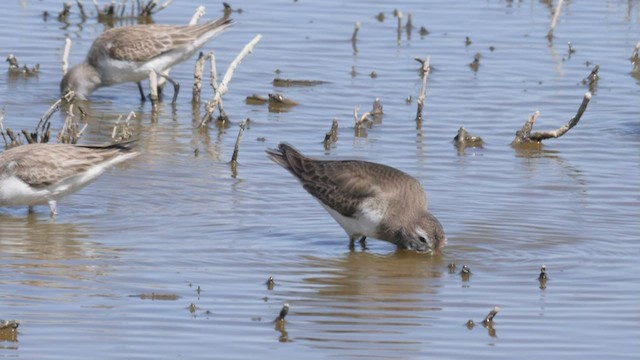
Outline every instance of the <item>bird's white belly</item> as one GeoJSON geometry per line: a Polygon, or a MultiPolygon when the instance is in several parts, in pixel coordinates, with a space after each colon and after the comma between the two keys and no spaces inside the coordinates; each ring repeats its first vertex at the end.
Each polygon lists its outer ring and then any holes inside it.
{"type": "Polygon", "coordinates": [[[149,74],[152,69],[157,72],[161,72],[189,58],[193,53],[183,53],[176,51],[172,51],[154,58],[147,62],[136,62],[116,60],[108,58],[100,62],[99,69],[101,73],[101,77],[104,85],[109,85],[127,82],[140,82],[149,78],[149,74]]]}
{"type": "Polygon", "coordinates": [[[349,236],[360,236],[375,237],[377,228],[384,216],[384,211],[378,206],[371,206],[367,200],[361,205],[361,209],[354,214],[353,217],[347,217],[320,202],[327,211],[342,227],[349,236]]]}
{"type": "Polygon", "coordinates": [[[49,188],[43,188],[37,189],[33,188],[15,176],[10,176],[0,180],[0,206],[35,205],[46,204],[51,199],[52,193],[49,188]]]}

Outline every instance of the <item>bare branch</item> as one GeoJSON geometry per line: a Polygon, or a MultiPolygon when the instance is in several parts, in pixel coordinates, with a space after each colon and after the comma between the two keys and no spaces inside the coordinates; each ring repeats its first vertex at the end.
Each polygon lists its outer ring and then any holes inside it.
{"type": "Polygon", "coordinates": [[[62,70],[64,76],[67,73],[68,69],[68,59],[70,51],[71,44],[71,40],[68,36],[65,40],[64,51],[63,49],[62,66],[62,70]]]}
{"type": "Polygon", "coordinates": [[[243,49],[229,66],[219,87],[216,88],[216,91],[212,100],[208,102],[205,108],[206,112],[201,122],[201,126],[205,126],[210,120],[213,113],[218,105],[221,98],[228,90],[228,84],[235,70],[242,60],[250,53],[251,53],[256,44],[261,40],[262,36],[259,34],[243,48],[243,49]]]}
{"type": "Polygon", "coordinates": [[[426,97],[426,89],[427,79],[429,75],[431,67],[430,68],[429,57],[427,59],[423,60],[419,58],[414,59],[422,64],[422,86],[420,95],[417,102],[417,109],[416,120],[420,122],[423,118],[422,112],[423,113],[424,102],[426,97]]]}
{"type": "Polygon", "coordinates": [[[581,117],[586,109],[588,104],[591,99],[592,95],[589,91],[584,96],[581,104],[577,111],[576,115],[570,119],[568,123],[561,127],[557,129],[551,131],[537,132],[531,134],[530,139],[534,141],[540,141],[546,139],[559,137],[563,135],[576,125],[580,121],[581,117]]]}
{"type": "Polygon", "coordinates": [[[548,40],[552,40],[553,36],[554,29],[557,23],[558,18],[560,13],[563,2],[563,0],[558,0],[558,2],[554,11],[549,31],[547,35],[548,40]]]}

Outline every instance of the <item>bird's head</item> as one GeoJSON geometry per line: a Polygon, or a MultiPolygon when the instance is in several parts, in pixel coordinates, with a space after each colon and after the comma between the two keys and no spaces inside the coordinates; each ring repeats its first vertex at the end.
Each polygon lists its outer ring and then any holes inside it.
{"type": "Polygon", "coordinates": [[[94,67],[86,63],[82,63],[70,69],[63,77],[60,84],[60,91],[62,96],[66,94],[70,91],[74,91],[76,99],[86,100],[91,93],[101,86],[101,77],[94,67]]]}

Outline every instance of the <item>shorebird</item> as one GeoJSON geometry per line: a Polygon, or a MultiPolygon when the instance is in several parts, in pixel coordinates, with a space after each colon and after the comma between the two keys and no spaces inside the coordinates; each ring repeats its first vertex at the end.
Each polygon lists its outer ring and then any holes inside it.
{"type": "MultiPolygon", "coordinates": [[[[136,82],[142,99],[146,99],[140,82],[148,78],[150,71],[154,71],[161,75],[163,71],[189,58],[206,43],[231,25],[233,20],[224,17],[198,25],[175,26],[165,25],[138,25],[121,27],[108,30],[100,35],[93,43],[84,62],[75,66],[66,73],[60,84],[60,90],[63,95],[72,90],[77,98],[84,100],[94,91],[98,88],[126,82],[136,82]]],[[[180,88],[176,82],[166,77],[174,86],[174,103],[180,88]]]]}
{"type": "Polygon", "coordinates": [[[96,179],[109,167],[139,155],[132,147],[134,143],[130,141],[108,145],[96,145],[46,144],[40,143],[23,145],[15,147],[0,153],[0,206],[29,206],[30,212],[34,205],[48,204],[52,215],[57,214],[56,201],[69,194],[76,192],[96,179]]]}
{"type": "Polygon", "coordinates": [[[430,252],[442,248],[447,241],[441,223],[427,211],[426,194],[418,180],[404,172],[388,166],[371,162],[355,160],[323,160],[313,159],[305,156],[289,145],[282,143],[275,149],[268,149],[267,153],[269,158],[293,174],[302,184],[303,188],[313,196],[343,228],[349,236],[351,249],[358,238],[364,247],[367,236],[390,242],[402,249],[410,249],[422,252],[430,252]]]}

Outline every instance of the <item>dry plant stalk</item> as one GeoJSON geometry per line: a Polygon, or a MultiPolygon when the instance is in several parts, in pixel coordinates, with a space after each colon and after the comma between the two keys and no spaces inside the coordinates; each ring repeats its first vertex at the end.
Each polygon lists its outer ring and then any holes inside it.
{"type": "Polygon", "coordinates": [[[357,39],[357,35],[361,25],[360,21],[356,21],[354,31],[352,35],[351,41],[355,43],[357,39]]]}
{"type": "Polygon", "coordinates": [[[241,122],[239,131],[234,148],[234,151],[231,160],[231,164],[235,166],[237,163],[237,159],[238,157],[240,144],[243,137],[244,132],[246,125],[249,120],[250,119],[246,119],[241,122]]]}
{"type": "Polygon", "coordinates": [[[640,49],[640,41],[636,43],[634,50],[631,57],[631,61],[633,65],[632,72],[633,73],[639,73],[640,71],[640,53],[639,55],[640,49]]]}
{"type": "Polygon", "coordinates": [[[197,60],[195,65],[194,76],[194,80],[192,92],[192,103],[199,103],[201,99],[202,78],[204,70],[204,64],[207,58],[211,57],[211,52],[205,56],[203,52],[200,52],[197,60]]]}
{"type": "Polygon", "coordinates": [[[199,19],[203,17],[205,13],[205,7],[201,5],[201,6],[198,7],[192,17],[189,23],[189,25],[195,25],[198,23],[199,19]]]}
{"type": "Polygon", "coordinates": [[[68,61],[70,50],[71,44],[71,40],[68,36],[65,40],[62,61],[62,71],[64,76],[67,73],[68,69],[68,61]]]}
{"type": "Polygon", "coordinates": [[[553,35],[553,34],[561,9],[563,2],[563,0],[558,0],[558,2],[554,11],[554,12],[550,26],[549,33],[548,31],[547,38],[552,41],[553,35]]]}
{"type": "Polygon", "coordinates": [[[338,123],[337,119],[333,118],[332,125],[330,131],[326,133],[323,142],[325,149],[327,150],[329,149],[331,144],[337,141],[337,137],[338,123]]]}
{"type": "Polygon", "coordinates": [[[355,106],[357,107],[354,107],[354,118],[355,126],[356,130],[361,129],[363,125],[369,122],[369,116],[371,115],[370,112],[366,112],[360,117],[358,117],[359,106],[355,106]]]}
{"type": "Polygon", "coordinates": [[[482,323],[485,326],[489,326],[493,325],[493,320],[500,310],[501,309],[497,306],[495,306],[489,313],[485,318],[482,323]]]}
{"type": "Polygon", "coordinates": [[[133,130],[131,129],[130,122],[131,118],[135,118],[136,116],[134,111],[131,111],[123,123],[121,121],[124,116],[120,115],[113,129],[111,137],[114,143],[117,143],[131,139],[133,136],[133,130]]]}
{"type": "Polygon", "coordinates": [[[575,116],[570,119],[568,123],[557,129],[549,131],[531,133],[533,125],[541,113],[538,111],[534,112],[527,120],[524,124],[521,129],[516,132],[516,136],[511,145],[519,145],[534,142],[539,142],[546,139],[553,138],[557,138],[565,134],[579,122],[592,96],[591,92],[587,92],[584,96],[581,104],[577,111],[575,116]]]}
{"type": "Polygon", "coordinates": [[[427,60],[423,60],[419,58],[414,59],[422,64],[421,73],[422,71],[422,86],[420,95],[417,102],[417,108],[416,121],[422,121],[423,117],[423,111],[424,103],[426,96],[426,86],[428,77],[431,69],[429,61],[431,60],[427,56],[427,60]]]}
{"type": "MultiPolygon", "coordinates": [[[[57,138],[58,143],[72,144],[76,144],[80,138],[87,126],[87,123],[80,129],[79,125],[75,119],[75,114],[74,116],[73,109],[74,105],[70,104],[67,110],[66,114],[65,121],[62,128],[59,132],[57,138]]],[[[44,133],[42,142],[44,142],[44,133]]]]}
{"type": "Polygon", "coordinates": [[[216,89],[213,99],[206,104],[205,109],[205,114],[201,121],[201,127],[204,127],[211,119],[212,115],[219,103],[221,98],[228,90],[228,84],[235,70],[242,60],[250,53],[251,53],[256,44],[261,40],[262,36],[259,34],[243,48],[243,49],[229,66],[221,83],[216,89]]]}
{"type": "Polygon", "coordinates": [[[398,11],[397,16],[397,44],[399,45],[401,44],[402,30],[402,18],[403,16],[401,11],[398,11]]]}

